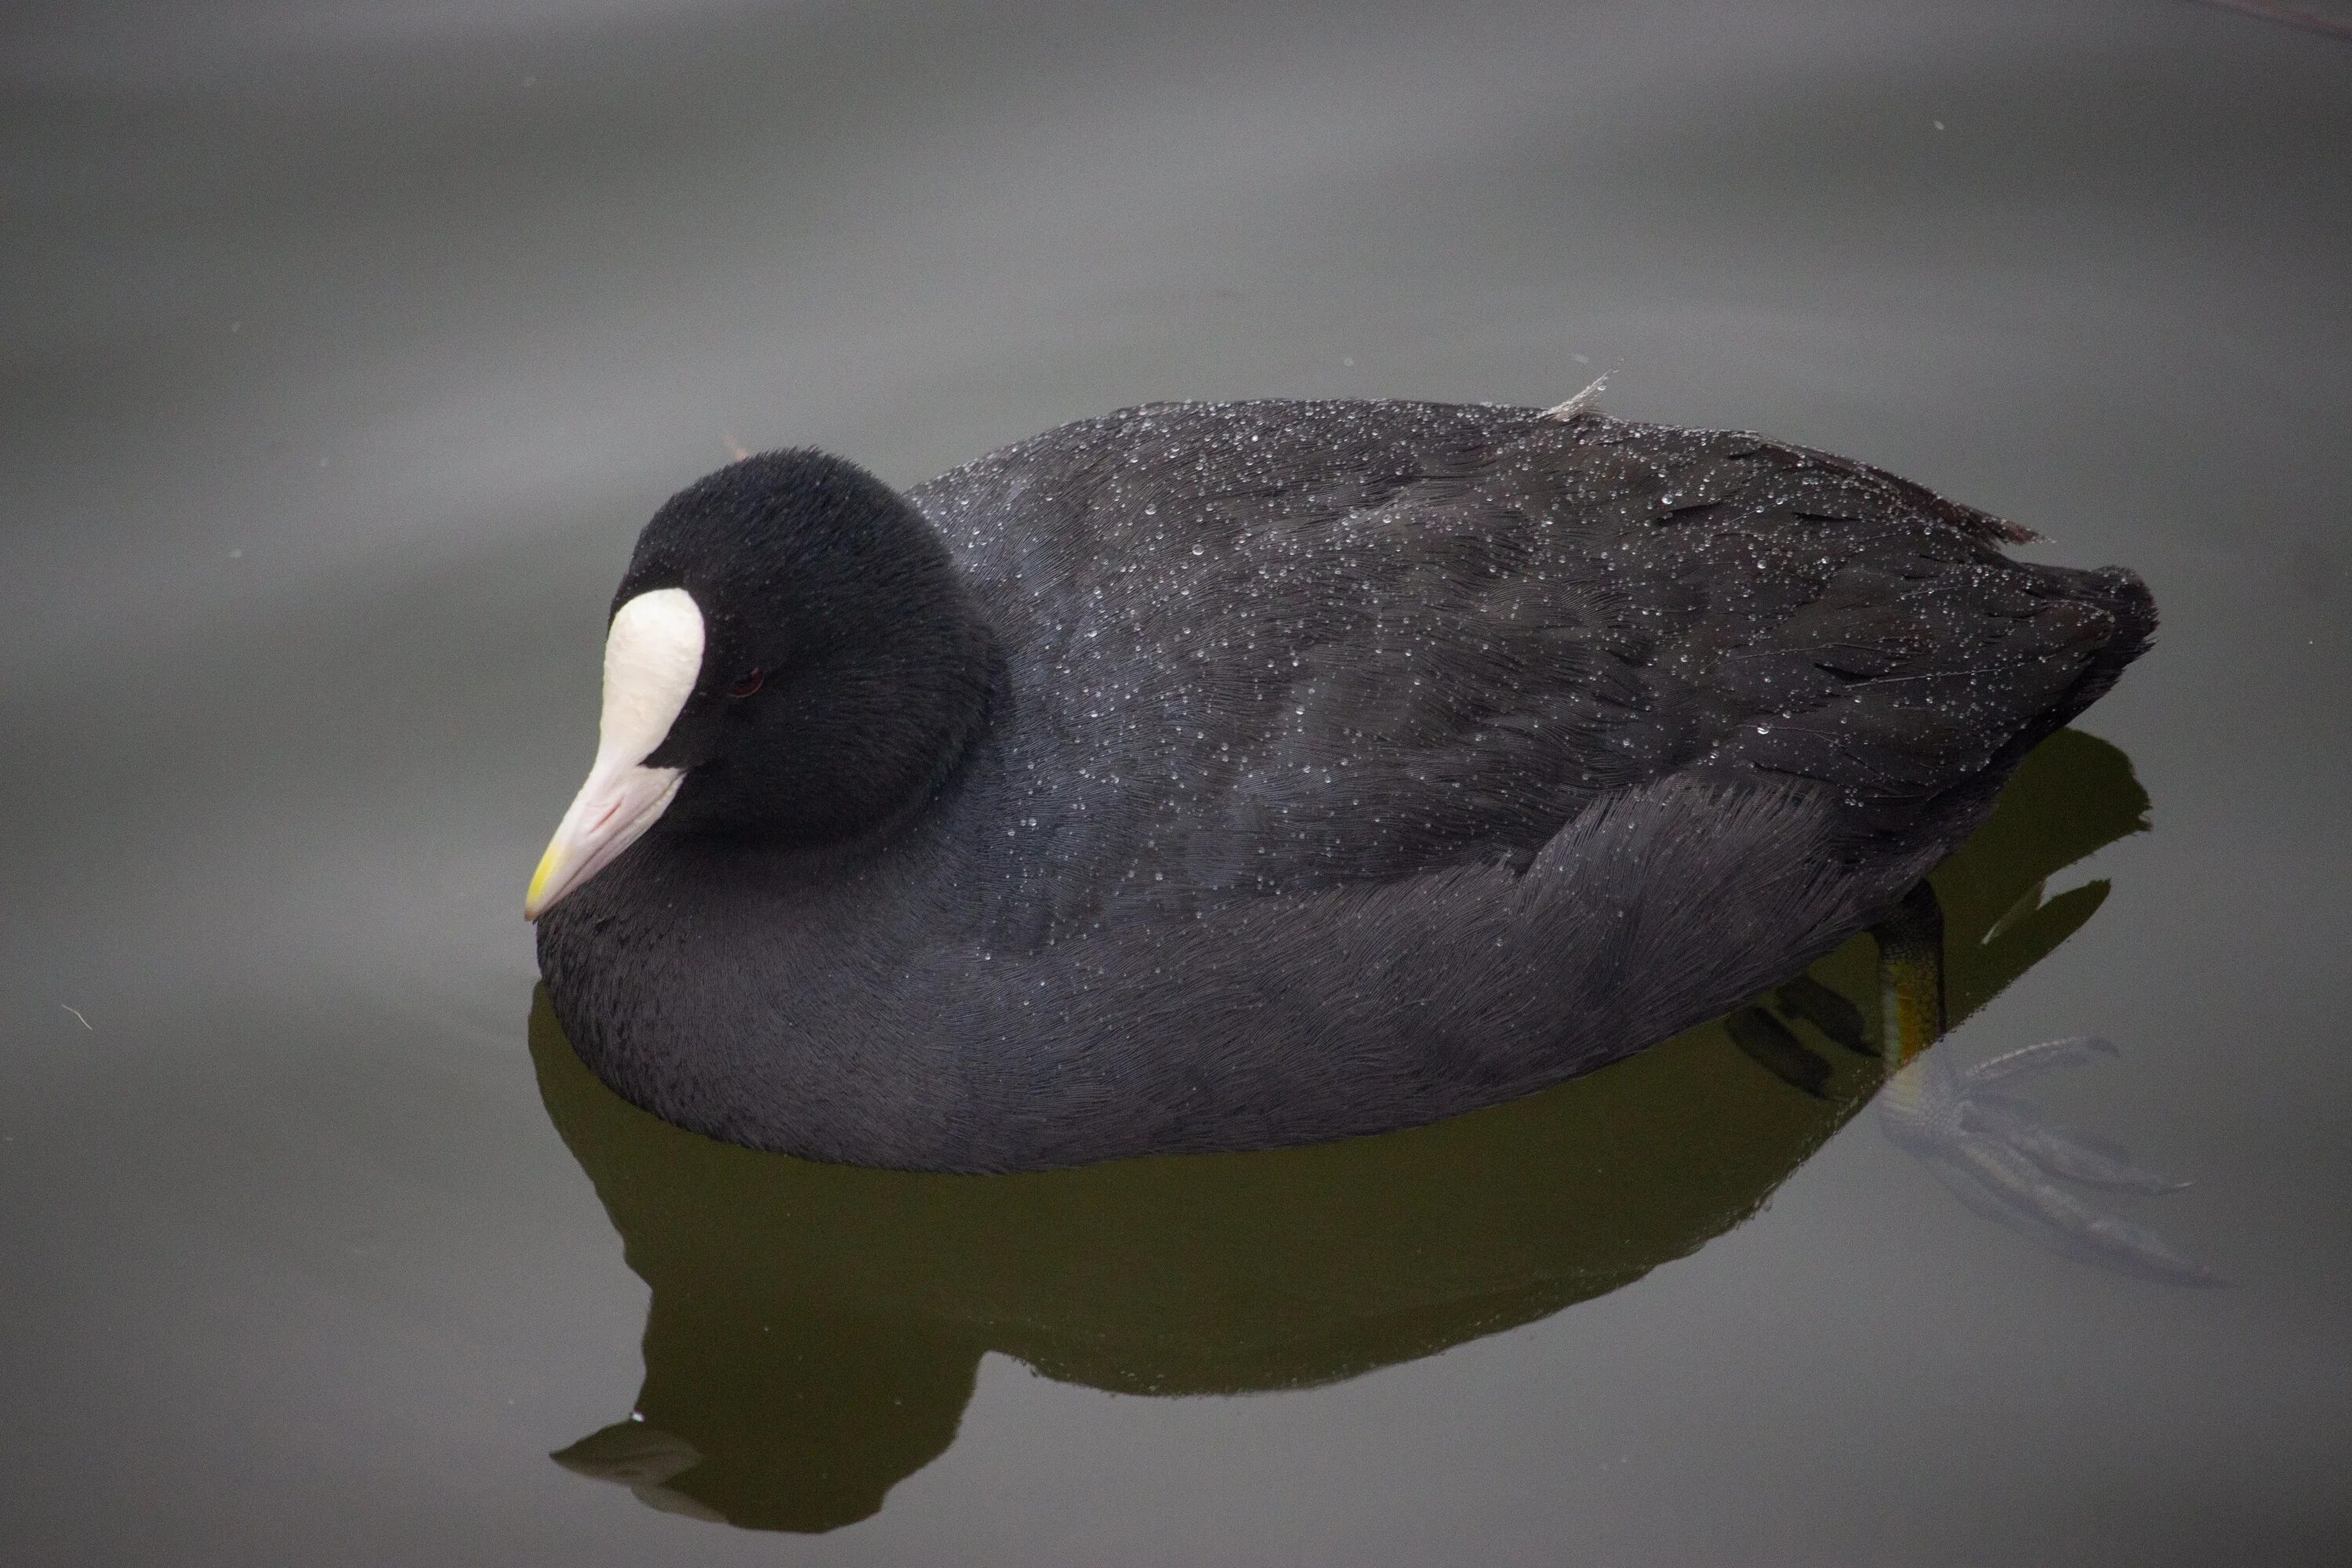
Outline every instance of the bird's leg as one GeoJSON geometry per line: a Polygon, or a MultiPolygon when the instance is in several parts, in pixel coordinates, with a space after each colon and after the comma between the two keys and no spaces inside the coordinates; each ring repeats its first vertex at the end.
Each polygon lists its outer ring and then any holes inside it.
{"type": "Polygon", "coordinates": [[[1797,975],[1775,989],[1774,1003],[1783,1015],[1807,1022],[1835,1044],[1858,1056],[1875,1059],[1882,1054],[1878,1046],[1871,1037],[1869,1026],[1861,1009],[1838,992],[1806,974],[1797,975]]]}
{"type": "Polygon", "coordinates": [[[2137,1165],[2125,1152],[2092,1135],[2047,1121],[2034,1106],[1992,1088],[1996,1084],[2115,1054],[2115,1047],[2090,1037],[2054,1040],[2021,1048],[1963,1069],[1943,1054],[1921,1060],[1946,1025],[1942,911],[1929,886],[1922,881],[1874,931],[1878,945],[1884,1067],[1888,1076],[1877,1102],[1882,1126],[1891,1140],[1920,1161],[1968,1206],[2056,1250],[2113,1270],[2179,1284],[2218,1285],[2221,1278],[2147,1227],[2104,1211],[2063,1189],[2057,1180],[2144,1194],[2164,1194],[2185,1184],[2137,1165]]]}
{"type": "Polygon", "coordinates": [[[2049,1121],[2035,1106],[1995,1086],[2114,1056],[2117,1047],[2091,1037],[2042,1041],[1963,1068],[1943,1052],[1915,1062],[1891,1080],[1877,1101],[1882,1127],[1891,1141],[1915,1157],[1968,1207],[2053,1250],[2110,1270],[2176,1284],[2216,1285],[2223,1279],[2147,1227],[2067,1191],[2062,1183],[2158,1196],[2189,1184],[2138,1165],[2123,1149],[2088,1132],[2049,1121]]]}
{"type": "Polygon", "coordinates": [[[1882,1056],[1890,1077],[1941,1038],[1946,1027],[1943,911],[1931,887],[1923,879],[1873,930],[1878,949],[1882,1056]]]}
{"type": "Polygon", "coordinates": [[[1816,1099],[1825,1098],[1832,1075],[1831,1064],[1805,1046],[1783,1021],[1761,1005],[1747,1005],[1727,1016],[1723,1023],[1734,1044],[1746,1055],[1790,1086],[1816,1099]]]}
{"type": "Polygon", "coordinates": [[[1732,1043],[1780,1082],[1819,1100],[1828,1095],[1830,1065],[1803,1043],[1780,1016],[1801,1019],[1856,1056],[1878,1056],[1890,1082],[1906,1062],[1934,1045],[1943,1032],[1943,907],[1923,880],[1871,931],[1879,943],[1879,1044],[1872,1044],[1860,1009],[1810,975],[1798,975],[1772,992],[1773,1009],[1758,1001],[1723,1018],[1732,1043]]]}
{"type": "MultiPolygon", "coordinates": [[[[1923,880],[1872,930],[1879,949],[1880,1040],[1875,1046],[1868,1039],[1861,1009],[1809,976],[1800,975],[1778,987],[1771,1000],[1780,1014],[1810,1023],[1829,1039],[1859,1055],[1880,1058],[1890,1092],[1901,1094],[1900,1069],[1940,1038],[1946,1026],[1942,911],[1930,887],[1923,880]]],[[[1825,1098],[1832,1075],[1830,1064],[1807,1047],[1778,1014],[1759,1002],[1736,1010],[1723,1020],[1730,1038],[1742,1052],[1794,1089],[1816,1098],[1825,1098]]]]}

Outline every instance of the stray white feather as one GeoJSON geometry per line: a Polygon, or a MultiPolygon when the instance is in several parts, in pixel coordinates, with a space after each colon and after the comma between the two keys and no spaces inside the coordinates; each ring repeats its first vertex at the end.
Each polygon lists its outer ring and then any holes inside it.
{"type": "Polygon", "coordinates": [[[1567,400],[1546,410],[1541,414],[1540,418],[1565,422],[1593,409],[1597,399],[1608,382],[1608,374],[1604,373],[1567,400]]]}

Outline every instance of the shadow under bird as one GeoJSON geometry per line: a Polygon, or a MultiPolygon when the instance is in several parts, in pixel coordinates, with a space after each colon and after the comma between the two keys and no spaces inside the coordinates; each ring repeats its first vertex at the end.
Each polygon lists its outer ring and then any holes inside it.
{"type": "MultiPolygon", "coordinates": [[[[539,994],[528,1030],[545,1110],[593,1185],[647,1293],[643,1382],[627,1413],[553,1456],[569,1471],[626,1487],[649,1507],[762,1530],[829,1531],[874,1514],[896,1485],[954,1443],[985,1356],[1008,1355],[1048,1378],[1132,1395],[1202,1395],[1294,1389],[1342,1380],[1520,1326],[1613,1291],[1758,1215],[1782,1182],[1874,1098],[1888,1131],[1974,1207],[2048,1247],[2141,1278],[2210,1284],[2215,1278],[2147,1228],[2065,1193],[2062,1180],[2148,1192],[2173,1186],[2120,1154],[2083,1162],[2084,1138],[2012,1099],[1995,1126],[1970,1125],[1992,1079],[2005,1089],[2077,1047],[2029,1047],[1957,1073],[1958,1097],[1909,1092],[1908,1075],[1949,1069],[1949,1049],[1930,1050],[1891,1081],[1870,1006],[1883,1000],[1879,944],[1858,938],[1738,1010],[1598,1072],[1485,1111],[1387,1135],[1247,1154],[1131,1160],[989,1179],[870,1169],[765,1155],[684,1132],[622,1101],[585,1068],[539,994]],[[1776,1053],[1758,1058],[1738,1023],[1769,1017],[1776,1053]]],[[[1940,977],[1953,1023],[1963,1023],[2094,919],[2111,889],[2102,879],[2052,891],[2065,869],[2147,826],[2148,801],[2120,751],[2076,730],[2052,735],[2018,769],[1986,824],[1930,875],[1946,937],[1940,977]]]]}
{"type": "Polygon", "coordinates": [[[900,495],[850,462],[808,450],[747,458],[680,491],[646,525],[613,604],[598,754],[529,892],[551,1009],[583,1062],[623,1096],[672,1122],[727,1141],[834,1162],[942,1171],[1032,1170],[1145,1153],[1273,1147],[1399,1129],[1507,1100],[1612,1062],[1746,1001],[1885,918],[1979,825],[2025,754],[2108,689],[2154,630],[2154,604],[2136,575],[2013,562],[2024,531],[1864,465],[1756,437],[1622,422],[1593,412],[1385,401],[1147,405],[1047,431],[900,495]]]}

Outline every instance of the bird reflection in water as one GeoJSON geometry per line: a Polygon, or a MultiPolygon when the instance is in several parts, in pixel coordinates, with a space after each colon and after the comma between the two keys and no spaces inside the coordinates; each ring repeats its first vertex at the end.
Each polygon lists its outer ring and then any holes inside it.
{"type": "Polygon", "coordinates": [[[1536,1096],[1436,1125],[1332,1144],[1251,1153],[1151,1158],[1000,1177],[911,1173],[824,1165],[719,1143],[674,1128],[621,1100],[583,1068],[540,997],[530,1037],[545,1105],[623,1237],[628,1263],[650,1286],[644,1383],[634,1414],[553,1456],[574,1471],[626,1486],[651,1507],[751,1528],[816,1532],[861,1520],[953,1440],[983,1354],[998,1351],[1062,1381],[1129,1394],[1238,1393],[1323,1384],[1432,1353],[1609,1293],[1737,1226],[1875,1094],[1886,1132],[1973,1206],[2074,1255],[2148,1278],[2202,1284],[2214,1277],[2144,1228],[2099,1212],[2061,1183],[2158,1193],[2173,1186],[2092,1137],[2047,1122],[2005,1088],[2110,1047],[2058,1040],[1958,1069],[1924,1048],[2081,928],[2108,894],[2102,881],[2045,898],[2045,880],[2105,845],[2146,826],[2147,798],[2121,752],[2077,731],[2061,731],[2026,761],[1989,822],[1889,923],[1724,1019],[1536,1096]]]}

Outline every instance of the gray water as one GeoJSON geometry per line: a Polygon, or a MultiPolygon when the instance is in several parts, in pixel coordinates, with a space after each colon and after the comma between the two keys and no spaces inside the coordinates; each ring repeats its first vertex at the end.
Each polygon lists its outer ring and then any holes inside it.
{"type": "Polygon", "coordinates": [[[2040,5],[1118,7],[153,1],[24,11],[0,25],[0,1556],[25,1563],[2338,1562],[2352,1546],[2351,1057],[2344,1026],[2352,456],[2352,42],[2191,0],[2040,5]],[[1947,876],[1961,1023],[1937,1058],[1962,1067],[2055,1035],[2104,1035],[2122,1055],[2031,1086],[2038,1106],[2195,1186],[2091,1200],[2230,1282],[2198,1288],[2068,1248],[1979,1194],[1975,1213],[1867,1112],[1868,1064],[1833,1052],[1828,1096],[1806,1098],[1706,1031],[1532,1102],[1399,1140],[991,1187],[824,1171],[684,1140],[604,1096],[534,1010],[521,884],[589,755],[604,605],[636,526],[667,492],[745,445],[823,444],[907,483],[1058,421],[1149,398],[1336,394],[1551,403],[1605,371],[1614,413],[1752,428],[1868,458],[2048,533],[2047,558],[2138,567],[2165,609],[2163,639],[1947,876]],[[1995,918],[2045,877],[2031,942],[1995,918]]]}

